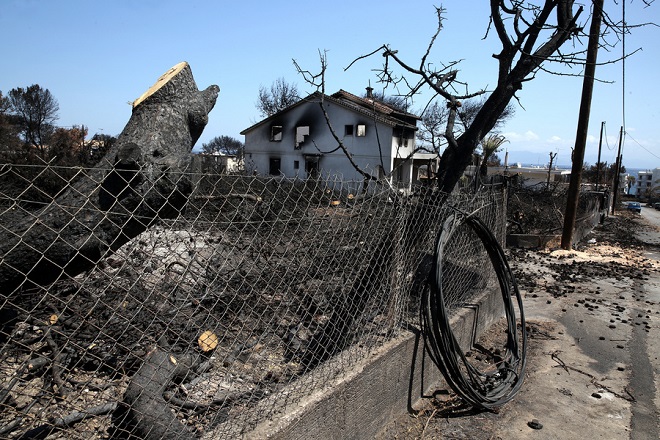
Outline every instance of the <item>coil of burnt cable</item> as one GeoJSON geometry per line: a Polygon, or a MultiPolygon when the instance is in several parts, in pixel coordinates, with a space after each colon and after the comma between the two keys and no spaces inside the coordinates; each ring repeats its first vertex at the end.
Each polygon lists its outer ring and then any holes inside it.
{"type": "Polygon", "coordinates": [[[429,284],[422,298],[422,325],[427,349],[431,359],[438,366],[452,390],[474,407],[489,409],[497,408],[512,399],[522,385],[526,360],[526,338],[525,323],[522,299],[515,279],[502,248],[493,234],[483,221],[476,216],[457,212],[449,216],[438,234],[435,245],[434,258],[429,284]],[[507,336],[504,354],[496,369],[483,372],[469,362],[451,328],[443,291],[443,279],[442,264],[445,247],[461,225],[465,225],[477,235],[483,245],[497,277],[506,316],[507,336]],[[514,300],[514,296],[518,306],[520,328],[518,328],[514,300]]]}

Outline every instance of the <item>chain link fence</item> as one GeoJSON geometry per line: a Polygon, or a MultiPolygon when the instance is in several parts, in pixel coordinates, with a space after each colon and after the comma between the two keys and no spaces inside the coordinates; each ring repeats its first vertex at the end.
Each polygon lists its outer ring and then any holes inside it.
{"type": "MultiPolygon", "coordinates": [[[[552,185],[540,184],[531,186],[517,185],[509,185],[508,190],[508,215],[509,219],[508,232],[512,234],[535,234],[546,235],[561,234],[564,223],[564,212],[568,198],[568,184],[553,183],[552,185]]],[[[610,201],[609,189],[604,191],[581,191],[579,195],[574,236],[574,242],[578,242],[588,234],[602,219],[607,213],[610,201]]]]}
{"type": "MultiPolygon", "coordinates": [[[[505,192],[502,186],[490,186],[478,192],[458,191],[440,204],[425,186],[397,190],[385,185],[325,178],[305,180],[194,173],[175,176],[164,171],[156,181],[146,182],[139,169],[115,170],[4,165],[0,171],[0,210],[2,233],[0,312],[0,438],[232,438],[250,431],[254,426],[314,392],[350,369],[408,326],[419,327],[419,297],[426,284],[436,235],[445,218],[455,208],[478,215],[503,242],[505,231],[505,192]],[[119,183],[108,190],[108,175],[119,183]],[[138,186],[148,190],[135,201],[138,186]]],[[[459,309],[495,280],[476,238],[461,234],[447,254],[457,271],[447,275],[452,288],[447,307],[459,309]]]]}

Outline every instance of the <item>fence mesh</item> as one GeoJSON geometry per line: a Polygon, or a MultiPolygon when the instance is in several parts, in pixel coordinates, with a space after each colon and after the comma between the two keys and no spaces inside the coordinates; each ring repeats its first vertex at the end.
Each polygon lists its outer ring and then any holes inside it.
{"type": "MultiPolygon", "coordinates": [[[[505,231],[505,199],[502,187],[491,187],[476,194],[458,191],[441,206],[422,196],[429,188],[414,187],[403,190],[326,178],[299,180],[213,174],[146,174],[139,170],[114,170],[4,165],[0,171],[1,291],[0,302],[0,438],[149,438],[232,437],[243,433],[354,367],[406,326],[418,326],[419,295],[425,284],[437,230],[453,207],[476,213],[503,239],[505,231]],[[119,184],[108,188],[109,175],[119,184]]],[[[455,308],[471,301],[465,295],[475,295],[492,275],[475,238],[461,234],[448,253],[456,269],[456,283],[465,282],[466,274],[475,279],[472,289],[454,288],[451,298],[455,308]]]]}

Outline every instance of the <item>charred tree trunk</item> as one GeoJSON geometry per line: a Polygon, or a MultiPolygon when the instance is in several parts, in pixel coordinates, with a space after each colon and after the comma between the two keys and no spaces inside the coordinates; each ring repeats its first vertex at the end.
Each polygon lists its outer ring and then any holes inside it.
{"type": "Polygon", "coordinates": [[[96,167],[87,171],[62,194],[37,213],[24,211],[17,202],[12,214],[9,210],[0,216],[3,227],[0,237],[0,289],[4,295],[11,295],[24,285],[47,285],[65,274],[71,276],[92,267],[103,257],[116,250],[160,218],[173,218],[181,213],[192,190],[192,184],[187,174],[191,161],[191,150],[208,121],[208,114],[214,106],[220,88],[214,85],[203,91],[198,90],[188,64],[184,62],[175,66],[159,78],[157,82],[134,103],[131,117],[114,146],[96,167]]]}
{"type": "Polygon", "coordinates": [[[113,413],[110,437],[116,439],[165,440],[173,439],[194,438],[194,431],[182,423],[174,417],[166,400],[163,395],[164,391],[178,378],[186,376],[192,368],[192,361],[187,357],[176,357],[154,346],[147,355],[142,365],[132,378],[122,400],[113,413]]]}

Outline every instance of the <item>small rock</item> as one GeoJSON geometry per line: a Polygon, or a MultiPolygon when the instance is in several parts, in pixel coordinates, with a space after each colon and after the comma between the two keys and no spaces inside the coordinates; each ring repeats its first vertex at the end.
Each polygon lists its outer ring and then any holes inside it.
{"type": "Polygon", "coordinates": [[[536,419],[531,420],[533,421],[528,422],[528,426],[533,429],[538,430],[542,429],[543,427],[543,425],[536,419]]]}
{"type": "Polygon", "coordinates": [[[591,394],[591,397],[598,399],[601,399],[602,397],[599,393],[595,392],[591,394]]]}

